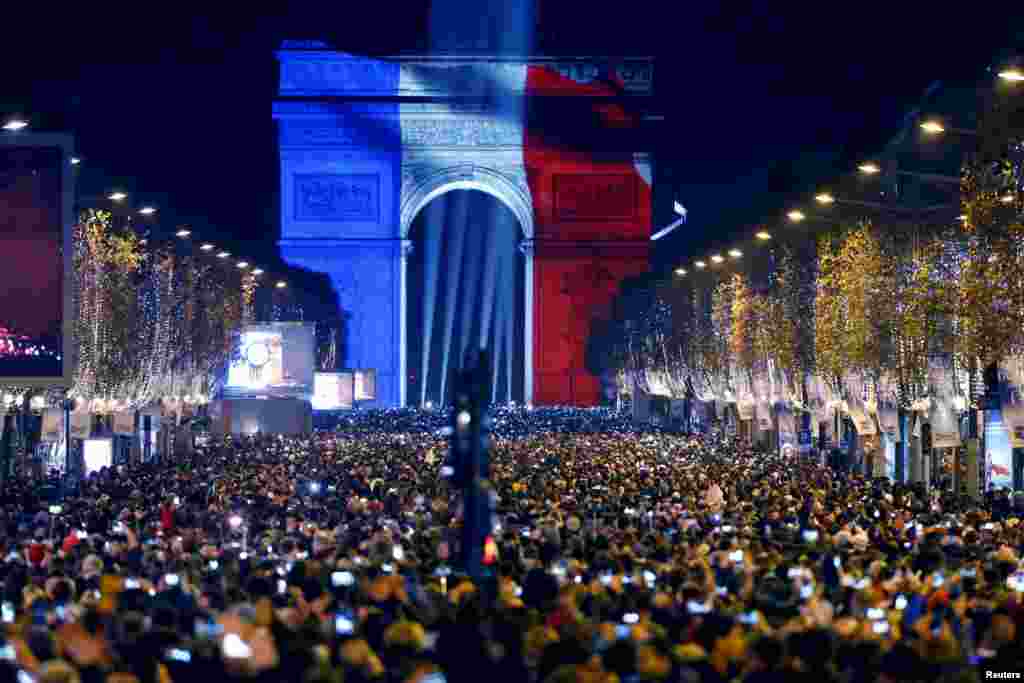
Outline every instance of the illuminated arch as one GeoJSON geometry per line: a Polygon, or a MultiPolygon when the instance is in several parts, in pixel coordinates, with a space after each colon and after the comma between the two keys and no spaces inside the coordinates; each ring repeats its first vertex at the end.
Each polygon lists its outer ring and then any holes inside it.
{"type": "Polygon", "coordinates": [[[411,246],[409,235],[413,220],[430,201],[452,190],[477,190],[493,196],[509,208],[516,217],[525,238],[520,246],[525,259],[524,264],[524,398],[528,405],[533,401],[534,291],[534,257],[532,248],[534,236],[533,207],[530,193],[523,177],[521,185],[504,173],[472,164],[462,164],[433,172],[409,190],[403,187],[401,208],[400,236],[404,245],[400,273],[399,321],[400,335],[399,365],[401,380],[399,387],[402,406],[407,402],[407,302],[408,293],[406,248],[411,246]]]}
{"type": "Polygon", "coordinates": [[[409,190],[402,192],[400,234],[402,239],[408,239],[413,220],[430,201],[451,190],[477,190],[493,196],[507,206],[517,218],[525,239],[532,240],[534,235],[532,199],[524,180],[519,184],[503,172],[473,164],[462,164],[435,171],[409,190]]]}

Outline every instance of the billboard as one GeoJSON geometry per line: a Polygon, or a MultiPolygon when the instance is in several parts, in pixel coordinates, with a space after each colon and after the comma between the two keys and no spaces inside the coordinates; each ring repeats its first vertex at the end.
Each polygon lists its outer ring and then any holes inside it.
{"type": "Polygon", "coordinates": [[[317,410],[331,410],[348,409],[353,407],[354,393],[354,377],[352,372],[341,372],[335,373],[319,372],[314,375],[314,390],[312,398],[312,409],[317,410]]]}
{"type": "Polygon", "coordinates": [[[361,370],[355,370],[354,383],[354,398],[358,401],[369,401],[376,400],[376,369],[363,369],[361,370]]]}
{"type": "Polygon", "coordinates": [[[74,218],[73,199],[74,195],[70,161],[74,141],[67,135],[19,133],[0,136],[0,292],[0,383],[36,386],[70,385],[73,371],[71,336],[72,328],[71,235],[74,218]]]}
{"type": "Polygon", "coordinates": [[[99,471],[104,468],[108,468],[112,466],[113,455],[112,442],[110,439],[85,439],[83,442],[83,456],[86,475],[99,471]]]}
{"type": "Polygon", "coordinates": [[[246,397],[309,397],[314,391],[315,342],[315,328],[313,324],[295,323],[264,323],[246,326],[241,332],[239,349],[229,368],[225,391],[226,395],[246,397]]]}

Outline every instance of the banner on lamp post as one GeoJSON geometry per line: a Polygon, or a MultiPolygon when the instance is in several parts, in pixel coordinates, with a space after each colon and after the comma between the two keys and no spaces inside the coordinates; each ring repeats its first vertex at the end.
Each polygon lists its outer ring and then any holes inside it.
{"type": "Polygon", "coordinates": [[[783,402],[778,402],[775,407],[775,410],[778,422],[779,440],[782,446],[789,445],[798,447],[796,424],[794,413],[789,405],[783,402]]]}
{"type": "Polygon", "coordinates": [[[933,400],[928,422],[931,424],[932,448],[953,448],[961,446],[960,426],[958,417],[952,402],[933,400]]]}
{"type": "Polygon", "coordinates": [[[135,432],[135,417],[133,412],[127,411],[120,411],[113,414],[113,430],[114,434],[132,436],[135,432]]]}
{"type": "Polygon", "coordinates": [[[56,443],[60,441],[64,430],[63,419],[63,410],[56,408],[49,408],[44,411],[42,421],[40,440],[44,442],[52,443],[56,443]]]}
{"type": "Polygon", "coordinates": [[[758,430],[763,432],[772,431],[774,427],[772,417],[772,411],[771,406],[767,401],[763,401],[756,404],[756,413],[758,426],[758,430]]]}
{"type": "Polygon", "coordinates": [[[92,416],[90,412],[86,410],[76,410],[71,413],[70,420],[70,434],[71,438],[80,439],[86,439],[91,436],[92,416]]]}
{"type": "Polygon", "coordinates": [[[928,414],[928,421],[931,426],[932,448],[952,448],[959,447],[961,443],[959,416],[956,407],[955,385],[950,367],[944,362],[933,363],[929,368],[928,375],[930,404],[928,414]]]}

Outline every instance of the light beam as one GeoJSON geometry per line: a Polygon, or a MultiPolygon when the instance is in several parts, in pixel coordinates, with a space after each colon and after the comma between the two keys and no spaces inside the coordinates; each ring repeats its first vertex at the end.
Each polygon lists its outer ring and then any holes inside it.
{"type": "Polygon", "coordinates": [[[438,286],[439,266],[447,202],[436,202],[437,207],[426,207],[429,211],[424,227],[425,257],[425,290],[423,299],[422,350],[420,383],[421,387],[420,406],[426,402],[429,377],[429,362],[431,350],[438,286]]]}
{"type": "MultiPolygon", "coordinates": [[[[484,240],[484,251],[483,306],[480,330],[479,346],[482,351],[487,348],[488,336],[492,334],[492,319],[495,305],[498,263],[498,252],[504,241],[504,233],[507,229],[506,222],[506,213],[503,206],[494,205],[491,212],[492,220],[484,240]]],[[[497,365],[497,353],[495,345],[495,354],[494,361],[497,365]]]]}
{"type": "Polygon", "coordinates": [[[445,231],[449,236],[452,247],[447,260],[446,278],[445,319],[442,362],[441,367],[441,381],[439,399],[445,405],[449,362],[457,303],[458,285],[461,278],[464,241],[464,226],[468,208],[466,193],[459,192],[453,198],[455,205],[445,231]]]}
{"type": "Polygon", "coordinates": [[[467,274],[463,284],[460,310],[459,315],[460,319],[459,356],[457,361],[460,365],[464,363],[470,344],[471,335],[474,319],[473,313],[479,310],[481,296],[480,273],[482,252],[486,244],[486,237],[483,231],[476,225],[470,225],[465,221],[460,228],[467,232],[468,251],[467,274]]]}

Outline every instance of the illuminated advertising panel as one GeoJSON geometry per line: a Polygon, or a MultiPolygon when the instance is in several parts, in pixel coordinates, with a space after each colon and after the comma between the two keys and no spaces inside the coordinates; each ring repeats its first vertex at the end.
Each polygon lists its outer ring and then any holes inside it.
{"type": "Polygon", "coordinates": [[[109,439],[85,439],[83,442],[83,457],[87,475],[112,465],[112,441],[109,439]]]}
{"type": "Polygon", "coordinates": [[[357,401],[370,401],[376,399],[376,370],[372,369],[361,369],[354,372],[354,399],[357,401]]]}
{"type": "Polygon", "coordinates": [[[352,408],[354,396],[354,377],[352,372],[331,373],[321,372],[315,373],[312,406],[313,410],[335,410],[352,408]]]}
{"type": "Polygon", "coordinates": [[[70,136],[25,133],[0,136],[0,257],[4,266],[0,269],[0,383],[49,386],[70,384],[73,368],[71,355],[71,234],[73,221],[73,179],[69,169],[73,144],[70,136]]]}
{"type": "Polygon", "coordinates": [[[258,397],[309,397],[314,389],[315,340],[314,325],[300,323],[269,323],[248,326],[241,332],[239,349],[229,368],[225,391],[227,395],[258,397]]]}

